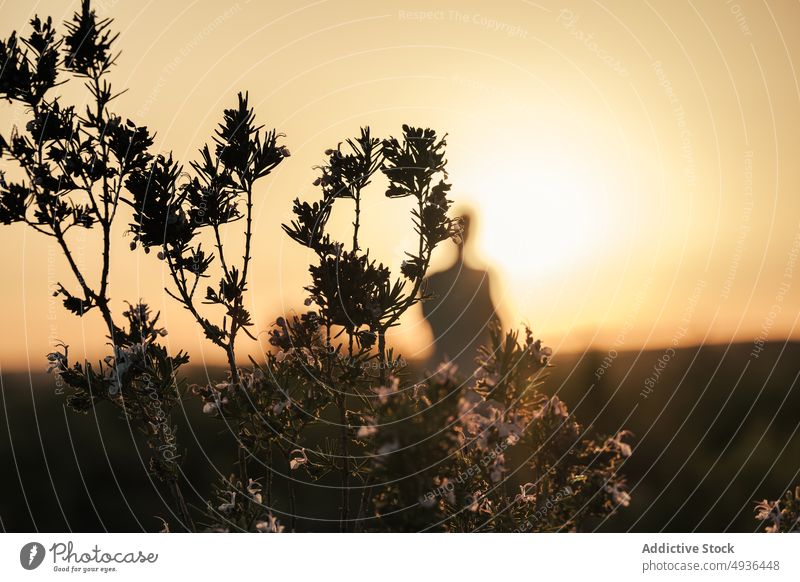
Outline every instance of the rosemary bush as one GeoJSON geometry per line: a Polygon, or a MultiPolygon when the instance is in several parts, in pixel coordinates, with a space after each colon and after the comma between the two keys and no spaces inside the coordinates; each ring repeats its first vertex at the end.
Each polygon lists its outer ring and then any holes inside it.
{"type": "Polygon", "coordinates": [[[316,200],[294,200],[293,219],[282,227],[290,239],[312,251],[304,314],[279,318],[268,333],[272,351],[242,367],[236,340],[255,340],[252,319],[245,306],[253,253],[259,248],[251,229],[256,185],[290,155],[279,133],[259,127],[245,93],[226,111],[213,139],[186,168],[169,154],[154,154],[151,131],[110,111],[115,94],[107,77],[116,57],[110,19],[98,19],[87,0],[58,35],[51,20],[31,19],[31,34],[0,41],[0,96],[26,105],[31,118],[23,130],[13,129],[8,142],[0,136],[0,154],[20,167],[25,178],[15,183],[0,177],[0,222],[22,224],[58,242],[75,279],[54,289],[68,311],[82,318],[98,312],[106,325],[110,353],[98,363],[72,362],[66,345],[48,355],[49,367],[70,389],[66,404],[78,413],[109,404],[141,431],[151,450],[149,472],[171,492],[174,505],[168,528],[186,530],[278,532],[297,529],[296,516],[306,514],[295,484],[306,482],[335,483],[337,520],[340,531],[579,531],[630,503],[619,469],[631,451],[625,431],[610,437],[590,437],[558,397],[539,392],[552,354],[529,330],[505,332],[495,323],[489,344],[477,355],[475,370],[460,370],[446,361],[430,374],[414,375],[387,342],[387,334],[410,308],[429,297],[424,287],[432,256],[439,245],[460,236],[459,222],[448,215],[452,203],[446,165],[446,138],[429,129],[404,126],[397,137],[377,137],[368,128],[326,151],[315,181],[316,200]],[[109,286],[112,236],[121,236],[117,211],[124,207],[132,250],[141,248],[161,261],[172,281],[164,292],[189,312],[207,339],[223,351],[229,367],[226,376],[208,384],[187,386],[179,371],[190,359],[184,352],[170,355],[159,339],[167,333],[145,304],[134,303],[117,316],[112,307],[109,286]],[[231,446],[231,474],[188,503],[173,419],[176,407],[194,404],[223,424],[231,446]],[[391,199],[410,198],[417,240],[397,274],[372,255],[360,234],[363,197],[382,194],[391,199]],[[101,279],[89,282],[74,260],[69,234],[72,229],[94,229],[102,240],[101,279]],[[52,91],[69,76],[83,79],[93,105],[79,113],[52,91]],[[352,210],[352,237],[336,241],[327,225],[336,204],[352,210]],[[244,230],[243,249],[222,244],[225,227],[244,230]],[[287,494],[277,494],[274,479],[285,481],[287,494]]]}
{"type": "Polygon", "coordinates": [[[785,491],[783,498],[775,501],[764,500],[757,503],[755,510],[755,519],[759,521],[765,532],[770,533],[793,533],[800,532],[800,485],[793,490],[785,491]]]}

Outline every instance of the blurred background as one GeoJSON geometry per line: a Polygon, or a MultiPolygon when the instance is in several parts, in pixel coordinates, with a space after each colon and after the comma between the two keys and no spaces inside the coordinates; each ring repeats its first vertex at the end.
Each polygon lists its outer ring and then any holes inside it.
{"type": "MultiPolygon", "coordinates": [[[[127,91],[114,102],[115,111],[157,131],[156,148],[189,164],[240,90],[248,90],[259,122],[285,133],[292,156],[257,187],[255,253],[248,305],[262,339],[276,316],[301,310],[309,257],[280,231],[295,198],[314,195],[312,183],[324,151],[369,124],[377,135],[399,134],[403,122],[448,133],[448,166],[458,213],[471,212],[470,241],[463,255],[451,243],[434,257],[433,271],[452,274],[442,288],[473,333],[456,333],[473,340],[492,311],[509,327],[527,323],[557,354],[544,392],[559,394],[582,421],[603,432],[632,429],[635,452],[625,467],[633,495],[632,506],[599,528],[614,530],[753,530],[753,500],[777,497],[798,478],[798,319],[797,262],[800,251],[800,132],[800,91],[794,63],[800,52],[797,3],[582,2],[339,2],[125,2],[95,1],[97,15],[114,18],[121,55],[110,80],[127,91]],[[482,308],[462,298],[478,294],[482,308]]],[[[154,529],[167,508],[154,505],[144,467],[130,462],[136,442],[115,415],[81,418],[66,414],[48,376],[44,356],[63,340],[75,359],[99,357],[107,349],[100,317],[74,318],[51,295],[58,281],[73,282],[55,243],[17,225],[0,229],[0,266],[6,278],[0,290],[2,408],[0,452],[4,480],[0,519],[6,530],[154,529]]],[[[124,219],[113,251],[112,292],[118,310],[141,297],[162,314],[170,349],[191,353],[194,381],[220,376],[221,352],[206,343],[191,318],[163,293],[168,276],[159,260],[128,249],[124,219]]],[[[410,224],[395,219],[399,202],[383,198],[378,182],[362,206],[364,245],[396,271],[413,239],[410,224]]],[[[473,345],[444,346],[435,319],[421,309],[409,313],[392,342],[420,373],[445,354],[468,366],[473,345]]],[[[188,408],[183,423],[187,475],[204,488],[227,452],[228,439],[213,439],[217,426],[188,408]]],[[[35,13],[67,20],[80,3],[1,1],[0,37],[22,28],[35,13]]],[[[73,239],[79,263],[92,275],[99,242],[83,231],[73,239]]],[[[0,133],[26,120],[21,106],[0,105],[0,133]]],[[[83,107],[86,93],[73,81],[62,87],[66,100],[83,107]]],[[[253,342],[242,351],[258,359],[267,342],[253,342]]],[[[226,242],[237,243],[241,232],[226,230],[226,242]]],[[[350,218],[333,216],[344,233],[350,218]]]]}

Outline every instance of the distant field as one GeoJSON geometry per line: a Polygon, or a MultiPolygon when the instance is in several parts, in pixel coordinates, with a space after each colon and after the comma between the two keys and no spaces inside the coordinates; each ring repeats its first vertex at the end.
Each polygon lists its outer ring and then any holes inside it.
{"type": "MultiPolygon", "coordinates": [[[[664,351],[621,352],[610,358],[606,352],[591,352],[582,356],[557,354],[543,392],[558,393],[580,420],[607,434],[624,427],[632,431],[635,450],[624,469],[633,493],[631,506],[598,527],[612,531],[723,531],[753,531],[758,524],[752,518],[753,500],[776,497],[798,480],[800,388],[796,384],[800,365],[800,343],[772,343],[755,360],[750,357],[751,344],[678,349],[664,365],[664,351]],[[647,399],[641,392],[649,385],[647,399]]],[[[82,418],[63,409],[61,400],[54,395],[53,379],[43,374],[3,373],[0,425],[0,471],[4,477],[0,507],[1,528],[8,531],[115,531],[158,530],[160,523],[156,516],[170,517],[167,502],[161,503],[133,444],[140,442],[111,408],[82,418]]],[[[190,503],[206,495],[209,482],[232,469],[218,463],[229,456],[230,438],[220,431],[220,424],[202,416],[194,400],[179,423],[186,477],[198,490],[187,494],[190,503]]],[[[299,520],[299,530],[335,530],[337,524],[318,520],[336,517],[335,494],[306,485],[298,493],[298,512],[313,519],[299,520]]],[[[192,370],[195,382],[202,380],[203,370],[192,370]]]]}

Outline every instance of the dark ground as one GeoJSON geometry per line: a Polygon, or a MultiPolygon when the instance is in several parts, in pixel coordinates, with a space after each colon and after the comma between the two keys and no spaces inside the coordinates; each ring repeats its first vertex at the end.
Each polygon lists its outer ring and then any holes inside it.
{"type": "MultiPolygon", "coordinates": [[[[769,343],[757,359],[750,356],[752,345],[708,346],[680,349],[667,363],[646,399],[641,393],[664,351],[619,353],[597,382],[596,375],[608,353],[594,352],[583,355],[557,355],[543,392],[559,394],[583,424],[592,423],[595,431],[611,434],[623,426],[633,432],[634,453],[623,468],[632,490],[632,505],[598,527],[606,531],[753,531],[758,525],[752,511],[755,499],[776,498],[800,480],[800,387],[796,386],[800,367],[800,343],[769,343]]],[[[170,517],[166,494],[150,482],[141,457],[147,458],[137,434],[135,440],[124,421],[110,407],[95,415],[79,416],[63,409],[61,398],[55,396],[52,377],[5,372],[2,376],[0,427],[0,520],[5,531],[157,531],[162,526],[158,516],[170,517]]],[[[187,491],[190,503],[207,495],[209,484],[222,473],[229,473],[230,438],[221,431],[219,422],[202,416],[198,402],[190,401],[179,431],[185,473],[198,492],[187,491]]],[[[323,518],[330,514],[331,522],[300,521],[298,530],[334,531],[337,503],[320,498],[319,489],[300,488],[297,506],[323,518]]]]}

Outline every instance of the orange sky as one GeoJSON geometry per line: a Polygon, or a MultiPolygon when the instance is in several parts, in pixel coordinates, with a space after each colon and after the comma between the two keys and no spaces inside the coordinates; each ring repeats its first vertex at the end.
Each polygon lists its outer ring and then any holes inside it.
{"type": "MultiPolygon", "coordinates": [[[[449,132],[449,168],[455,200],[478,211],[475,261],[492,267],[494,296],[508,324],[529,321],[548,344],[566,351],[594,344],[623,348],[796,336],[800,300],[797,259],[800,252],[799,154],[800,94],[795,68],[799,50],[800,3],[702,2],[311,2],[122,2],[95,2],[99,15],[115,17],[122,55],[110,79],[124,93],[114,110],[158,131],[156,147],[188,163],[240,90],[249,90],[259,121],[284,132],[293,156],[258,186],[254,272],[249,301],[260,331],[280,312],[301,306],[298,290],[307,282],[307,256],[279,230],[296,196],[316,196],[311,185],[322,151],[368,124],[379,134],[398,133],[403,122],[449,132]]],[[[0,229],[4,283],[0,288],[4,340],[0,353],[2,368],[43,367],[42,356],[57,338],[71,344],[74,353],[97,353],[104,341],[98,315],[76,320],[49,297],[56,281],[75,284],[53,242],[16,225],[0,229]]],[[[123,217],[113,252],[112,294],[117,304],[142,297],[163,313],[171,347],[188,349],[196,362],[221,360],[216,350],[203,343],[188,316],[161,291],[167,275],[154,257],[128,251],[123,217]]],[[[398,266],[410,237],[410,221],[397,220],[397,201],[383,200],[378,187],[365,203],[363,236],[375,256],[398,266]]],[[[34,11],[61,22],[80,2],[0,2],[2,36],[23,27],[34,11]]],[[[431,336],[416,312],[409,315],[400,343],[408,355],[422,355],[431,336]]],[[[98,244],[91,232],[73,240],[79,258],[94,275],[98,244]]],[[[0,132],[25,122],[21,107],[0,103],[0,132]]],[[[82,104],[86,94],[74,82],[63,88],[67,98],[82,104]]],[[[449,248],[434,263],[440,267],[453,258],[449,248]]],[[[242,351],[257,354],[255,342],[242,351]]]]}

